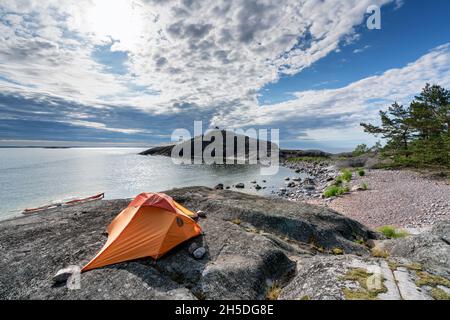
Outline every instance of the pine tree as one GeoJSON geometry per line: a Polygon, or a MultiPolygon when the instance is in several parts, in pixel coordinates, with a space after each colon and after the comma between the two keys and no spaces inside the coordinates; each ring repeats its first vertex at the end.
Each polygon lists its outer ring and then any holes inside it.
{"type": "Polygon", "coordinates": [[[399,103],[395,103],[389,107],[388,111],[380,111],[381,123],[381,128],[370,124],[362,123],[361,124],[364,128],[365,132],[377,135],[381,134],[383,139],[386,139],[389,147],[398,151],[408,154],[409,148],[409,144],[413,136],[413,127],[411,126],[410,109],[398,104],[399,103]]]}
{"type": "Polygon", "coordinates": [[[415,97],[415,99],[411,104],[411,117],[415,128],[419,133],[421,137],[425,139],[439,136],[443,133],[449,134],[448,130],[450,122],[450,91],[447,90],[439,86],[427,84],[420,94],[421,95],[415,97]]]}
{"type": "Polygon", "coordinates": [[[387,142],[385,150],[393,151],[397,159],[401,159],[402,156],[410,157],[409,163],[415,163],[420,165],[435,164],[450,166],[450,91],[440,86],[427,84],[420,94],[413,101],[409,107],[404,107],[395,102],[387,111],[380,111],[381,125],[380,127],[369,124],[361,123],[366,132],[376,135],[381,135],[387,142]]]}
{"type": "Polygon", "coordinates": [[[450,150],[449,139],[450,135],[449,131],[450,117],[450,91],[447,90],[440,86],[427,84],[420,94],[414,100],[411,104],[411,122],[417,132],[419,138],[415,142],[415,147],[417,155],[423,163],[439,163],[444,164],[449,162],[449,154],[450,150]]]}

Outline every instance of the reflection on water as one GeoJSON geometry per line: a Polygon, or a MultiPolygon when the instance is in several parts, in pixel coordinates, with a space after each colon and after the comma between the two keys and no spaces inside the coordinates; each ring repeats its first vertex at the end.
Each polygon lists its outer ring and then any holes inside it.
{"type": "Polygon", "coordinates": [[[212,187],[220,183],[230,186],[243,181],[249,188],[252,180],[257,180],[261,186],[267,186],[267,189],[259,191],[250,188],[241,191],[268,195],[282,184],[284,177],[293,175],[292,171],[281,167],[277,175],[273,176],[260,176],[260,167],[255,165],[217,165],[213,166],[201,165],[175,165],[167,157],[147,157],[137,155],[142,149],[116,148],[51,149],[24,148],[26,149],[0,149],[0,219],[11,217],[27,207],[34,207],[56,201],[78,197],[88,196],[105,191],[107,199],[130,198],[142,192],[152,192],[168,190],[176,187],[195,186],[205,186],[212,187]],[[261,181],[267,179],[267,184],[261,181]]]}

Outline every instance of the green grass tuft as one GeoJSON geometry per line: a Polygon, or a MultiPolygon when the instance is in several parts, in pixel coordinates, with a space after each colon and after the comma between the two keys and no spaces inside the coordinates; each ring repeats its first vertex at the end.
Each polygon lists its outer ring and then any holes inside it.
{"type": "Polygon", "coordinates": [[[378,227],[378,231],[383,234],[383,235],[389,239],[395,239],[407,237],[409,234],[405,231],[397,230],[395,227],[391,226],[384,226],[379,228],[378,227]]]}
{"type": "Polygon", "coordinates": [[[348,169],[344,169],[343,171],[342,169],[342,175],[341,175],[343,180],[347,182],[350,182],[352,179],[352,175],[353,177],[352,171],[348,169]]]}
{"type": "Polygon", "coordinates": [[[432,275],[426,272],[417,272],[418,280],[416,281],[416,285],[419,286],[430,286],[434,287],[440,285],[450,288],[450,280],[445,278],[441,276],[438,276],[432,275]]]}
{"type": "Polygon", "coordinates": [[[339,186],[341,186],[343,184],[343,180],[341,176],[338,176],[335,180],[334,185],[339,186]]]}
{"type": "Polygon", "coordinates": [[[423,269],[422,265],[418,263],[410,263],[410,264],[403,266],[410,270],[417,271],[422,271],[423,269]]]}
{"type": "Polygon", "coordinates": [[[392,271],[398,270],[397,269],[399,266],[397,262],[390,260],[387,262],[389,267],[391,270],[392,271]]]}
{"type": "Polygon", "coordinates": [[[433,288],[431,291],[431,296],[436,300],[450,300],[450,294],[449,294],[440,288],[433,288]]]}
{"type": "Polygon", "coordinates": [[[344,253],[343,249],[337,248],[333,248],[330,253],[334,255],[343,255],[344,253]]]}
{"type": "Polygon", "coordinates": [[[368,272],[364,269],[360,268],[356,268],[348,271],[342,278],[343,280],[354,281],[358,283],[361,288],[356,290],[345,288],[343,290],[344,295],[347,300],[376,300],[379,294],[387,292],[387,288],[384,284],[385,279],[381,279],[382,288],[369,290],[367,284],[368,279],[374,274],[368,272]]]}
{"type": "Polygon", "coordinates": [[[233,224],[240,225],[241,224],[241,220],[237,218],[238,219],[235,219],[231,221],[233,224]]]}
{"type": "Polygon", "coordinates": [[[379,249],[381,248],[373,248],[371,251],[372,256],[378,258],[383,258],[385,259],[389,257],[389,252],[385,250],[379,249]]]}
{"type": "Polygon", "coordinates": [[[274,283],[268,289],[266,293],[266,300],[278,300],[280,294],[282,289],[278,284],[274,283]]]}

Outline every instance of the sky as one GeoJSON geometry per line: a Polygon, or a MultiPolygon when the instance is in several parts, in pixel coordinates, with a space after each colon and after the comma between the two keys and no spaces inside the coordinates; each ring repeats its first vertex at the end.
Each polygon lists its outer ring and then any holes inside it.
{"type": "Polygon", "coordinates": [[[187,0],[0,0],[0,146],[29,145],[143,146],[169,143],[173,130],[181,128],[193,131],[194,121],[203,121],[204,128],[280,129],[280,147],[337,151],[351,150],[359,143],[374,144],[378,139],[365,134],[359,124],[365,122],[378,123],[378,110],[383,110],[396,101],[406,105],[428,82],[450,88],[450,0],[388,0],[219,0],[213,1],[187,0]],[[366,11],[372,4],[381,8],[381,29],[369,29],[366,22],[372,14],[366,11]]]}

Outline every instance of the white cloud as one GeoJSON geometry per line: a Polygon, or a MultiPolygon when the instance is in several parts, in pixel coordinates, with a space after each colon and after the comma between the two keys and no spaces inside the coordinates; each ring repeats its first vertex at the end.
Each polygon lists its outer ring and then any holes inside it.
{"type": "Polygon", "coordinates": [[[363,22],[364,14],[369,5],[376,4],[382,5],[394,0],[350,0],[346,1],[284,0],[223,0],[214,2],[186,0],[70,0],[62,1],[40,0],[3,0],[0,6],[0,61],[0,75],[16,84],[8,84],[8,90],[25,90],[54,95],[89,103],[113,102],[118,105],[127,105],[144,109],[154,113],[168,113],[177,112],[187,105],[203,109],[219,108],[218,113],[226,111],[227,106],[232,109],[249,107],[257,105],[257,92],[268,83],[277,81],[280,73],[295,74],[339,48],[341,42],[354,41],[357,37],[353,28],[363,22]],[[104,66],[91,58],[96,46],[111,44],[111,38],[115,40],[111,50],[128,52],[127,74],[121,75],[106,72],[104,66]],[[159,94],[150,94],[134,90],[136,86],[159,94]]]}
{"type": "Polygon", "coordinates": [[[306,134],[306,137],[319,140],[338,140],[359,139],[363,132],[359,126],[360,121],[378,121],[378,110],[385,108],[395,101],[406,104],[424,87],[425,83],[436,83],[447,88],[450,87],[450,43],[434,49],[416,61],[402,68],[388,70],[380,75],[371,77],[352,83],[345,87],[334,89],[313,90],[294,93],[296,99],[277,104],[250,108],[242,112],[238,110],[214,119],[214,122],[227,126],[279,126],[282,131],[288,125],[294,128],[293,132],[306,134]],[[324,136],[328,131],[328,139],[324,136]]]}
{"type": "Polygon", "coordinates": [[[365,45],[364,47],[360,48],[354,50],[353,53],[357,54],[361,53],[365,51],[371,47],[370,45],[365,45]]]}
{"type": "MultiPolygon", "coordinates": [[[[450,57],[448,45],[436,49],[409,65],[332,90],[313,90],[295,93],[296,99],[274,105],[258,106],[257,93],[266,85],[277,81],[281,74],[291,75],[300,72],[341,47],[360,39],[354,28],[362,24],[367,7],[374,4],[382,5],[395,2],[399,8],[404,1],[398,0],[281,0],[223,0],[215,1],[173,0],[2,0],[0,7],[0,85],[1,91],[33,97],[40,94],[60,97],[94,107],[114,106],[138,108],[155,115],[172,115],[179,112],[190,112],[210,116],[212,125],[246,126],[251,125],[275,126],[303,137],[307,134],[309,139],[324,139],[328,127],[334,138],[344,140],[361,133],[358,122],[376,120],[376,109],[385,107],[394,100],[405,102],[428,81],[450,87],[450,57]],[[92,57],[99,47],[111,45],[111,51],[127,53],[128,60],[124,62],[125,73],[110,72],[115,66],[107,67],[92,57]]],[[[68,120],[69,124],[100,130],[133,134],[142,132],[134,129],[121,129],[79,116],[73,116],[68,120]]],[[[362,52],[369,46],[354,50],[362,52]]]]}
{"type": "Polygon", "coordinates": [[[89,121],[79,120],[72,120],[70,121],[59,121],[57,122],[65,123],[76,126],[78,126],[100,130],[102,130],[127,134],[149,133],[149,131],[138,129],[130,129],[116,128],[108,127],[104,124],[102,123],[89,121]]]}

